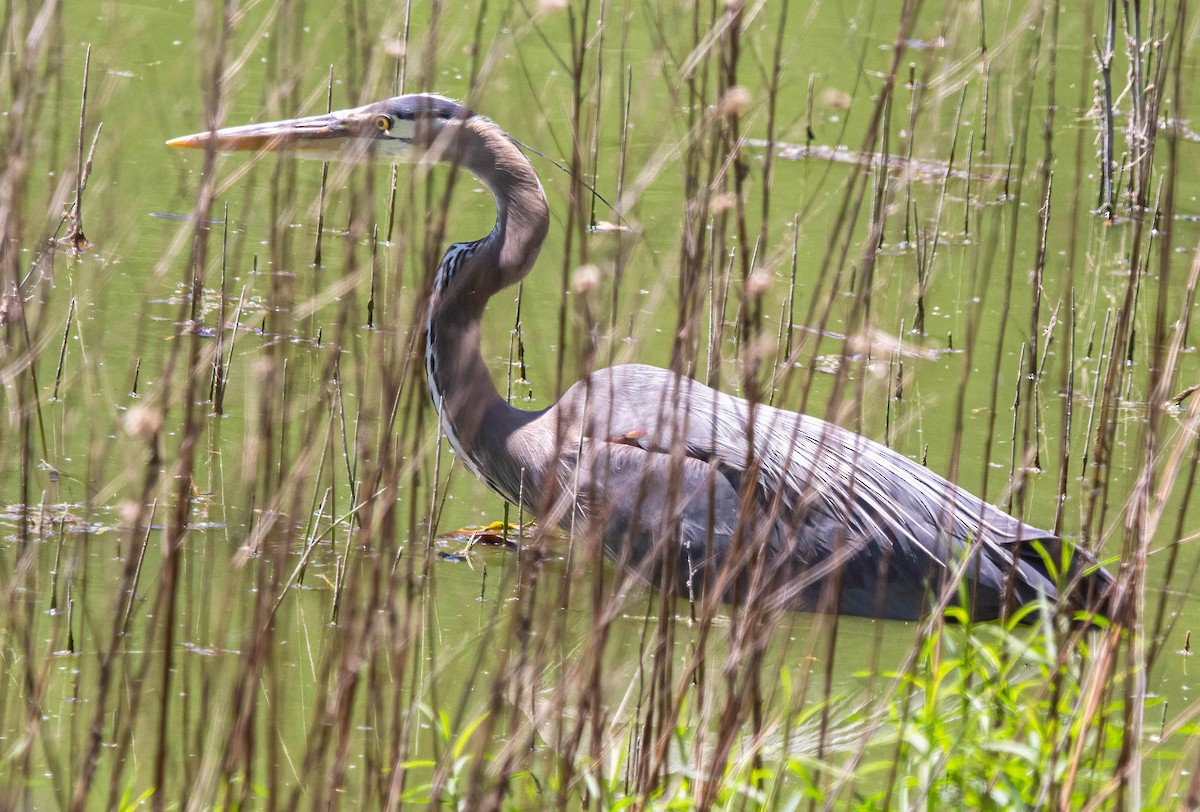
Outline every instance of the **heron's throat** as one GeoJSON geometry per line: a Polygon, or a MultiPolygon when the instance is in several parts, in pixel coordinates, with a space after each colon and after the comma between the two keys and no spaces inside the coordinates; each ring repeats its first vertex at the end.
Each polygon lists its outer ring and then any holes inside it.
{"type": "Polygon", "coordinates": [[[481,309],[469,305],[455,309],[439,308],[435,292],[426,334],[425,358],[427,378],[432,399],[445,433],[458,455],[469,456],[467,450],[477,448],[488,407],[501,400],[480,353],[481,309]]]}
{"type": "Polygon", "coordinates": [[[480,350],[483,298],[469,295],[453,301],[443,300],[435,290],[426,335],[425,360],[429,389],[442,429],[460,461],[474,476],[511,503],[520,502],[522,473],[527,466],[514,458],[509,437],[532,418],[532,414],[511,407],[498,393],[480,350]]]}

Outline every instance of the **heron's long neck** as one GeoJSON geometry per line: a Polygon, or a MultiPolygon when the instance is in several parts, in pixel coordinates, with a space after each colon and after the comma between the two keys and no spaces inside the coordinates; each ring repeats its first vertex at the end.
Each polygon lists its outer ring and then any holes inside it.
{"type": "Polygon", "coordinates": [[[438,269],[431,297],[427,326],[426,367],[431,394],[442,425],[457,454],[475,475],[510,501],[517,501],[524,462],[514,458],[509,436],[528,422],[532,415],[510,407],[498,393],[479,350],[482,318],[488,299],[502,288],[517,283],[531,269],[548,229],[548,206],[533,167],[512,141],[489,121],[473,119],[465,123],[460,162],[490,188],[497,203],[497,224],[483,240],[451,246],[438,269]]]}

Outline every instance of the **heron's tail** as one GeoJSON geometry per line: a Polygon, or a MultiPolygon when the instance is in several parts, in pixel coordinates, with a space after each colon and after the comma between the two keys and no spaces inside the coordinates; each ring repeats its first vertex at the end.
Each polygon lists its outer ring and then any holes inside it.
{"type": "Polygon", "coordinates": [[[1073,552],[1062,599],[1072,614],[1088,625],[1096,625],[1096,619],[1103,618],[1113,624],[1121,624],[1120,601],[1116,600],[1117,594],[1116,578],[1100,564],[1092,553],[1077,547],[1073,552]]]}

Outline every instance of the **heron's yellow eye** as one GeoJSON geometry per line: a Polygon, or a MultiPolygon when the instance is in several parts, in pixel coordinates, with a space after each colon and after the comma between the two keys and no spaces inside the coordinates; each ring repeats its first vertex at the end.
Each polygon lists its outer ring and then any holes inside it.
{"type": "Polygon", "coordinates": [[[386,115],[380,114],[375,117],[374,122],[378,130],[382,133],[387,133],[390,129],[392,125],[392,120],[386,115]]]}

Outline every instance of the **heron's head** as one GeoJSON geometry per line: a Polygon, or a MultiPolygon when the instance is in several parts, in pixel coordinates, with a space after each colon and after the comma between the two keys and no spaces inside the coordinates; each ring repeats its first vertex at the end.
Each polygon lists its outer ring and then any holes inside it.
{"type": "MultiPolygon", "coordinates": [[[[443,152],[454,140],[448,135],[476,116],[471,111],[446,98],[431,94],[411,94],[376,102],[362,107],[319,115],[265,123],[238,126],[171,139],[167,144],[174,147],[204,149],[211,143],[220,152],[253,151],[289,152],[301,157],[319,160],[375,160],[395,163],[421,161],[433,150],[443,152]]],[[[451,156],[435,155],[429,157],[453,160],[451,156]]]]}

